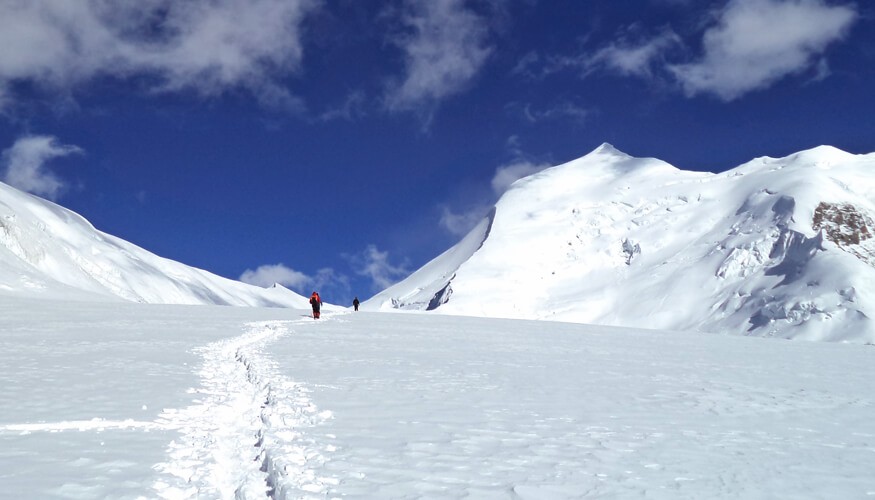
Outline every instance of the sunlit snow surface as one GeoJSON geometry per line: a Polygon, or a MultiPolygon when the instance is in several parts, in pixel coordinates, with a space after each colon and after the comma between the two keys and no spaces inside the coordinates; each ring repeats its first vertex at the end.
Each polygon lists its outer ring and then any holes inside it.
{"type": "Polygon", "coordinates": [[[365,302],[364,310],[412,309],[491,318],[543,319],[605,325],[738,334],[799,339],[875,343],[875,197],[875,154],[853,155],[826,145],[779,159],[764,157],[719,174],[680,170],[658,159],[631,157],[605,144],[586,156],[519,180],[500,198],[491,214],[458,244],[405,279],[365,302]]]}
{"type": "Polygon", "coordinates": [[[55,302],[3,298],[0,309],[0,498],[525,498],[866,498],[875,495],[875,361],[871,346],[654,331],[541,322],[411,314],[335,313],[315,322],[302,310],[55,302]]]}

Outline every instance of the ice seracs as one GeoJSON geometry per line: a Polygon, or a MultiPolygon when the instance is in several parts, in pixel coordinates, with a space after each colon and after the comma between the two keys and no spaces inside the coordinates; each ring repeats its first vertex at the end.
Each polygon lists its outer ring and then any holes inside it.
{"type": "Polygon", "coordinates": [[[875,154],[854,155],[826,145],[781,158],[760,158],[723,173],[684,171],[658,159],[634,158],[605,143],[586,156],[517,181],[496,204],[493,212],[459,244],[364,305],[371,309],[432,309],[449,314],[555,320],[664,329],[705,331],[818,340],[874,341],[875,287],[875,244],[871,238],[875,213],[875,154]]]}

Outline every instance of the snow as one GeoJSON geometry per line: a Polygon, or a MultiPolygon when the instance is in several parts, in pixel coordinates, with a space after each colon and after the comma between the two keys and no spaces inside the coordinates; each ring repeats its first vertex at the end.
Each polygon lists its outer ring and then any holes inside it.
{"type": "MultiPolygon", "coordinates": [[[[875,154],[853,155],[826,145],[781,158],[758,158],[721,174],[680,170],[659,159],[632,157],[605,143],[588,155],[516,181],[484,219],[463,240],[402,281],[362,303],[363,311],[427,310],[447,314],[502,318],[551,320],[603,325],[875,344],[875,164],[875,154]]],[[[165,259],[98,230],[82,217],[59,206],[0,184],[0,295],[83,300],[108,300],[163,304],[206,304],[306,308],[308,299],[279,286],[265,289],[233,281],[165,259]]]]}
{"type": "Polygon", "coordinates": [[[778,159],[761,157],[724,174],[685,172],[659,160],[634,158],[604,144],[590,155],[519,180],[466,238],[406,279],[364,303],[362,313],[327,305],[320,321],[312,320],[306,299],[277,285],[263,290],[164,259],[100,231],[74,212],[0,184],[0,498],[238,499],[415,498],[541,499],[600,498],[861,498],[875,496],[875,403],[873,334],[875,245],[875,158],[822,147],[778,159]],[[835,341],[790,343],[782,338],[835,341]]]}
{"type": "Polygon", "coordinates": [[[606,325],[864,343],[875,342],[875,242],[875,154],[853,155],[826,145],[779,159],[759,158],[721,174],[680,170],[660,160],[631,157],[606,144],[586,156],[517,181],[498,201],[492,213],[458,245],[404,280],[362,304],[363,310],[432,309],[439,313],[472,316],[554,320],[606,325]],[[429,300],[440,289],[440,301],[429,300]]]}
{"type": "Polygon", "coordinates": [[[516,320],[489,319],[426,314],[328,313],[316,322],[304,310],[106,303],[12,299],[0,303],[0,497],[6,498],[578,498],[860,498],[875,494],[875,435],[872,348],[853,344],[818,343],[516,320]]]}
{"type": "Polygon", "coordinates": [[[215,304],[244,306],[307,307],[307,299],[282,287],[264,289],[228,279],[160,257],[130,243],[97,230],[87,220],[67,209],[0,183],[0,292],[16,296],[24,295],[45,298],[74,298],[174,304],[215,304]]]}

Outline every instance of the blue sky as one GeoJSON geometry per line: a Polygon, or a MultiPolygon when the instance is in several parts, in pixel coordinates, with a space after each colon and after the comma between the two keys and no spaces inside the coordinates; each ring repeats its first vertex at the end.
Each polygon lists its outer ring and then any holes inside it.
{"type": "Polygon", "coordinates": [[[777,157],[826,143],[857,154],[875,151],[875,6],[870,2],[811,0],[393,0],[147,0],[135,1],[0,0],[0,175],[3,181],[81,213],[98,228],[164,256],[220,275],[264,285],[278,281],[303,294],[318,288],[327,302],[348,303],[355,294],[364,299],[410,273],[457,242],[514,179],[586,154],[604,141],[633,156],[658,157],[682,169],[722,171],[762,155],[777,157]]]}

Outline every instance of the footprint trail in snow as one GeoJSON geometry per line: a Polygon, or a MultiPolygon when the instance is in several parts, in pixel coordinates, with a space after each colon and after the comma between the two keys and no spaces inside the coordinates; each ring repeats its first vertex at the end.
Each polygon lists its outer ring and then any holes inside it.
{"type": "Polygon", "coordinates": [[[181,436],[168,445],[168,460],[154,467],[163,475],[153,486],[158,496],[165,499],[212,498],[233,498],[237,499],[321,497],[336,480],[318,475],[330,450],[308,438],[304,430],[332,417],[329,411],[319,412],[310,399],[308,389],[284,376],[266,353],[268,346],[284,336],[292,333],[292,325],[304,325],[287,321],[250,322],[244,335],[211,343],[196,350],[204,360],[199,372],[201,386],[190,391],[201,396],[188,408],[164,410],[158,421],[162,426],[180,429],[181,436]]]}

